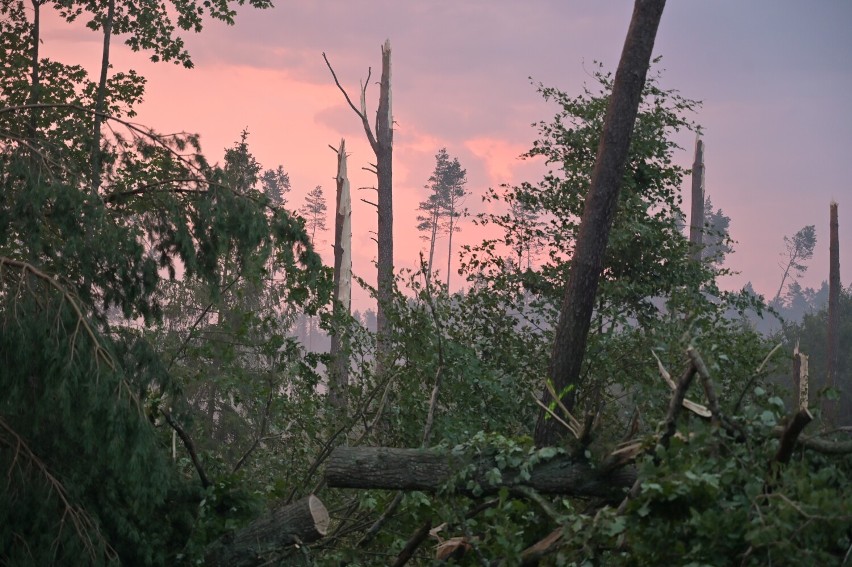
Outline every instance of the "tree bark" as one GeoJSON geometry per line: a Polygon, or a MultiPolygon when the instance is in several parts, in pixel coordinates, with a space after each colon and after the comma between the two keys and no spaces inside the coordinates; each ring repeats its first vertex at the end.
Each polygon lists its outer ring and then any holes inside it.
{"type": "MultiPolygon", "coordinates": [[[[334,298],[333,313],[337,325],[344,315],[349,315],[351,307],[351,279],[352,273],[351,250],[351,201],[345,149],[345,142],[342,138],[337,153],[337,173],[336,178],[337,192],[335,225],[334,268],[334,298]]],[[[333,362],[330,378],[330,393],[332,403],[335,407],[346,410],[346,389],[348,384],[349,364],[349,344],[337,329],[331,336],[330,352],[333,362]]]]}
{"type": "MultiPolygon", "coordinates": [[[[406,449],[375,447],[341,447],[332,452],[326,464],[326,479],[329,487],[340,488],[413,490],[431,492],[439,491],[455,474],[472,464],[474,469],[466,478],[474,481],[481,489],[475,496],[496,493],[503,487],[526,486],[543,493],[568,495],[582,497],[599,497],[616,500],[623,498],[624,490],[635,482],[637,472],[631,467],[624,467],[603,475],[587,463],[565,455],[560,455],[534,466],[525,480],[518,471],[503,470],[501,481],[492,483],[487,478],[487,473],[496,467],[494,458],[457,455],[432,449],[406,449]]],[[[465,481],[455,488],[457,492],[469,495],[475,493],[465,481]]]]}
{"type": "Polygon", "coordinates": [[[277,507],[249,525],[230,536],[226,536],[211,545],[205,557],[205,566],[210,567],[234,567],[259,565],[280,554],[283,549],[297,543],[308,543],[318,540],[327,534],[329,523],[329,515],[323,503],[313,494],[292,504],[277,507]]]}
{"type": "MultiPolygon", "coordinates": [[[[40,66],[39,57],[40,35],[40,7],[43,0],[32,0],[33,14],[32,35],[31,72],[31,83],[28,103],[32,106],[30,110],[30,130],[31,142],[33,146],[37,146],[36,140],[38,132],[38,108],[35,107],[40,101],[40,66]]],[[[36,156],[32,155],[32,162],[35,162],[36,156]]]]}
{"type": "Polygon", "coordinates": [[[109,65],[112,28],[115,15],[115,0],[108,0],[107,17],[103,24],[103,37],[102,60],[96,100],[93,129],[93,139],[91,152],[92,178],[92,193],[97,195],[101,182],[101,126],[102,128],[106,93],[106,87],[109,65]]]}
{"type": "Polygon", "coordinates": [[[704,146],[703,142],[700,138],[696,140],[695,153],[692,174],[692,182],[690,228],[689,236],[690,244],[690,252],[693,260],[700,262],[702,258],[702,253],[704,218],[704,204],[705,200],[704,191],[704,146]]]}
{"type": "Polygon", "coordinates": [[[393,259],[393,211],[392,200],[393,194],[392,171],[393,127],[391,96],[391,52],[390,43],[387,39],[382,48],[382,74],[380,82],[380,95],[375,124],[375,135],[370,127],[366,109],[366,84],[362,84],[360,94],[360,109],[356,107],[341,85],[324,52],[323,57],[338,87],[355,113],[360,117],[367,138],[376,157],[376,172],[378,180],[377,196],[378,223],[377,230],[378,253],[377,258],[377,290],[378,300],[376,324],[377,330],[377,373],[382,375],[385,362],[389,355],[389,346],[386,311],[387,307],[392,301],[394,276],[393,259]]]}
{"type": "MultiPolygon", "coordinates": [[[[580,374],[598,285],[609,235],[616,209],[631,137],[665,0],[636,0],[634,10],[616,74],[577,240],[555,334],[553,350],[548,374],[558,395],[566,392],[563,401],[569,410],[573,408],[580,383],[580,374]]],[[[564,433],[555,421],[547,418],[543,410],[539,415],[535,433],[535,441],[538,446],[556,446],[564,433]]],[[[545,387],[541,398],[544,403],[550,403],[548,391],[545,387]]]]}
{"type": "MultiPolygon", "coordinates": [[[[838,203],[831,201],[830,206],[830,238],[829,251],[830,259],[829,282],[828,318],[827,341],[827,366],[826,387],[837,388],[837,375],[839,348],[840,287],[839,241],[838,203]]],[[[829,423],[835,425],[844,425],[848,417],[838,415],[838,401],[825,400],[825,415],[829,423]]]]}
{"type": "Polygon", "coordinates": [[[382,47],[382,74],[380,84],[380,95],[376,118],[376,142],[373,146],[377,161],[378,189],[378,217],[377,238],[378,242],[377,279],[378,304],[377,311],[377,358],[380,375],[389,356],[388,324],[386,311],[392,300],[394,275],[393,230],[393,191],[392,170],[393,128],[391,86],[391,49],[389,38],[382,47]]]}

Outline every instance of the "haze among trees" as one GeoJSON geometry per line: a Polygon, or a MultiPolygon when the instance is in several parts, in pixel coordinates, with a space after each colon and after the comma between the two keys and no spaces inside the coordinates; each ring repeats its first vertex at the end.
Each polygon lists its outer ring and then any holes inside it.
{"type": "MultiPolygon", "coordinates": [[[[804,289],[797,280],[816,246],[816,225],[785,237],[780,290],[769,303],[747,289],[727,292],[719,286],[736,223],[704,195],[701,255],[689,243],[683,193],[693,173],[677,165],[675,133],[698,128],[698,103],[664,87],[651,52],[664,1],[638,0],[616,73],[596,62],[581,93],[535,84],[555,115],[536,124],[536,140],[524,157],[548,164],[543,178],[482,191],[490,206],[470,222],[499,231],[499,237],[452,249],[468,192],[465,168],[441,148],[418,213],[430,253],[419,270],[393,270],[390,45],[384,42],[375,127],[370,126],[366,102],[369,71],[356,107],[331,70],[375,151],[379,198],[376,309],[351,314],[332,298],[335,275],[313,248],[326,223],[327,201],[318,185],[300,207],[290,202],[291,182],[285,166],[257,161],[246,129],[214,164],[194,134],[161,134],[131,121],[147,85],[139,74],[110,66],[110,45],[119,38],[159,61],[193,65],[180,31],[200,31],[206,16],[234,24],[234,3],[84,4],[0,0],[0,345],[0,564],[9,565],[720,565],[837,565],[849,560],[852,543],[852,441],[849,437],[852,328],[852,287],[839,288],[834,268],[825,291],[804,289]],[[87,24],[103,43],[102,64],[92,78],[77,62],[41,58],[40,17],[55,9],[71,25],[87,24]],[[337,339],[334,354],[310,346],[309,320],[337,339]],[[448,266],[445,278],[433,277],[434,248],[447,235],[448,266]],[[782,315],[781,329],[770,337],[755,330],[755,321],[773,311],[782,315]],[[464,278],[459,292],[449,293],[451,267],[464,278]],[[330,393],[328,368],[347,368],[330,393]],[[801,321],[782,312],[807,303],[801,321]]],[[[836,204],[831,219],[831,258],[838,256],[836,204]]]]}

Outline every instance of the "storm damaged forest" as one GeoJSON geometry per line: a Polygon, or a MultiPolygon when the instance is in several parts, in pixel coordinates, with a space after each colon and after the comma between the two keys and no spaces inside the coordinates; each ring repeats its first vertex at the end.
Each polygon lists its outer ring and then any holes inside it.
{"type": "MultiPolygon", "coordinates": [[[[582,82],[568,88],[519,78],[526,96],[547,109],[527,131],[533,140],[501,165],[496,142],[412,135],[420,103],[406,98],[410,75],[392,26],[373,39],[367,56],[331,45],[307,50],[312,83],[300,97],[326,97],[333,109],[315,127],[334,136],[316,145],[310,132],[277,124],[276,135],[315,156],[322,174],[308,182],[297,159],[268,160],[252,125],[236,132],[221,157],[208,147],[201,127],[164,113],[156,129],[139,118],[154,81],[123,65],[125,49],[171,70],[173,99],[213,57],[191,41],[259,14],[288,13],[289,3],[173,0],[167,2],[0,0],[0,565],[191,565],[228,566],[292,565],[852,565],[852,282],[841,280],[846,187],[817,204],[821,215],[790,218],[783,237],[767,237],[760,218],[734,214],[712,174],[722,168],[702,124],[704,110],[689,84],[670,85],[658,39],[672,23],[665,0],[623,2],[615,59],[603,64],[560,53],[583,70],[582,82]],[[777,264],[766,290],[731,284],[736,226],[747,227],[777,264]],[[87,36],[92,55],[84,63],[70,50],[48,48],[70,31],[87,36]]],[[[453,112],[454,86],[449,79],[427,95],[453,112]]],[[[232,102],[227,114],[238,116],[268,99],[232,102]]],[[[316,2],[315,24],[339,4],[316,2]]],[[[500,11],[501,5],[471,1],[470,9],[500,11]]],[[[512,50],[533,60],[537,51],[520,43],[512,50]]],[[[799,202],[822,199],[802,187],[799,202]]]]}

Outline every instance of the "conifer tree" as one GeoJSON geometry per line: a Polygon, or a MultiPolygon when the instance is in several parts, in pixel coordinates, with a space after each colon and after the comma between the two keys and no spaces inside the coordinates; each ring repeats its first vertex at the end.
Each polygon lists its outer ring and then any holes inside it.
{"type": "Polygon", "coordinates": [[[448,248],[447,284],[449,286],[452,251],[452,235],[459,230],[457,223],[458,219],[466,213],[460,208],[464,198],[468,193],[465,187],[467,182],[466,170],[461,168],[458,158],[450,158],[446,148],[441,148],[436,155],[436,164],[435,169],[426,186],[431,192],[425,201],[420,203],[419,210],[424,213],[417,216],[419,230],[428,234],[422,238],[429,240],[430,246],[427,268],[427,274],[431,277],[436,239],[441,231],[449,235],[448,248]]]}
{"type": "Polygon", "coordinates": [[[322,188],[319,184],[307,194],[304,205],[299,211],[301,215],[305,218],[307,226],[311,236],[311,241],[315,243],[315,238],[317,231],[323,232],[327,230],[326,219],[327,206],[322,188]]]}

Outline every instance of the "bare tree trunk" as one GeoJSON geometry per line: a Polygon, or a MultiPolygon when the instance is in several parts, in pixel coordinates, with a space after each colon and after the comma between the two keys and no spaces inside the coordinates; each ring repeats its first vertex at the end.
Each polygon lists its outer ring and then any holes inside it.
{"type": "Polygon", "coordinates": [[[690,221],[690,230],[689,235],[691,256],[693,260],[700,262],[702,257],[702,251],[704,219],[704,204],[705,200],[704,191],[704,143],[700,138],[696,138],[696,142],[692,176],[691,210],[690,221]]]}
{"type": "MultiPolygon", "coordinates": [[[[569,410],[574,406],[577,388],[581,386],[580,375],[598,284],[610,230],[617,207],[620,189],[631,137],[665,0],[636,0],[634,10],[616,74],[577,240],[556,331],[548,376],[558,394],[566,393],[563,400],[569,410]]],[[[564,434],[556,420],[546,419],[543,410],[539,415],[535,433],[535,443],[539,446],[558,445],[558,440],[564,434]]],[[[542,400],[545,404],[550,402],[548,389],[544,388],[542,400]]]]}
{"type": "Polygon", "coordinates": [[[454,211],[451,209],[449,213],[448,247],[447,272],[446,282],[447,288],[447,293],[449,293],[450,280],[451,274],[452,246],[453,235],[454,229],[454,211]]]}
{"type": "MultiPolygon", "coordinates": [[[[830,243],[829,247],[830,259],[829,282],[828,318],[827,341],[827,367],[826,386],[833,388],[837,387],[837,375],[839,348],[840,286],[839,240],[838,203],[831,201],[830,206],[830,243]]],[[[838,415],[838,401],[825,400],[825,414],[829,423],[835,425],[845,425],[846,417],[838,415]]]]}
{"type": "Polygon", "coordinates": [[[92,193],[97,195],[101,182],[101,129],[103,122],[103,115],[105,108],[106,85],[109,65],[109,58],[112,27],[115,14],[115,0],[108,0],[107,16],[103,24],[103,38],[102,61],[97,93],[93,129],[93,137],[91,153],[92,179],[92,193]]]}
{"type": "Polygon", "coordinates": [[[432,271],[434,255],[435,245],[437,234],[437,228],[439,217],[437,211],[432,214],[432,232],[431,236],[430,245],[429,259],[427,269],[427,279],[431,280],[432,271]]]}
{"type": "Polygon", "coordinates": [[[392,173],[393,127],[391,91],[391,49],[389,38],[382,47],[382,74],[380,84],[380,96],[376,119],[376,142],[374,149],[377,160],[378,186],[378,218],[377,237],[378,241],[377,284],[378,297],[377,320],[377,354],[378,368],[380,375],[389,357],[389,332],[386,311],[392,300],[394,273],[393,234],[393,208],[392,204],[393,192],[392,173]]]}
{"type": "Polygon", "coordinates": [[[325,54],[323,56],[336,84],[343,94],[350,106],[360,118],[366,135],[376,157],[376,171],[378,179],[377,198],[378,219],[377,236],[378,247],[377,278],[378,305],[377,312],[377,369],[380,374],[389,355],[389,347],[386,308],[392,302],[394,274],[393,261],[393,205],[392,160],[393,128],[391,92],[391,49],[389,39],[382,45],[382,74],[380,82],[380,94],[375,125],[375,136],[370,126],[366,111],[366,89],[369,82],[369,73],[365,84],[361,85],[360,100],[360,109],[355,106],[341,85],[325,54]]]}
{"type": "MultiPolygon", "coordinates": [[[[334,300],[333,312],[336,325],[340,322],[344,314],[349,315],[351,307],[351,279],[352,273],[351,250],[351,205],[350,190],[347,169],[347,157],[345,151],[345,142],[342,138],[337,153],[337,173],[336,178],[337,192],[335,229],[334,300]]],[[[330,379],[330,392],[332,404],[346,411],[346,389],[348,384],[349,362],[349,344],[337,329],[332,333],[330,351],[333,363],[330,379]]]]}

